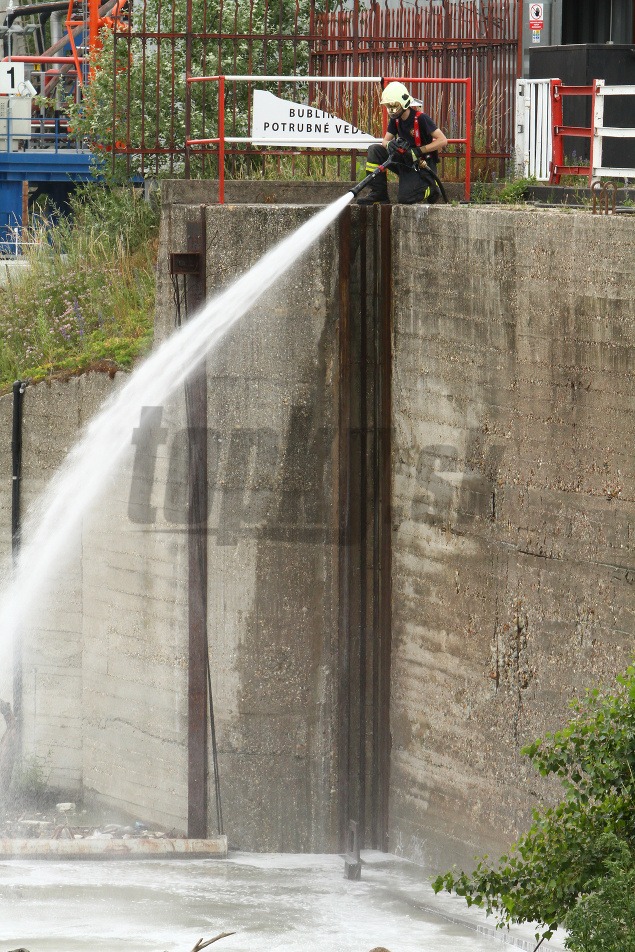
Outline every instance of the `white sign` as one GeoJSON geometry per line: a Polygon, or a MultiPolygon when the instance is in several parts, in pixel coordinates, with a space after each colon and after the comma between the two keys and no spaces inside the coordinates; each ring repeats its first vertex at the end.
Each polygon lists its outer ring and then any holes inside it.
{"type": "Polygon", "coordinates": [[[254,90],[253,103],[252,139],[254,145],[281,145],[322,147],[327,148],[360,147],[364,148],[380,140],[361,131],[349,122],[317,108],[282,99],[264,90],[254,90]]]}
{"type": "Polygon", "coordinates": [[[19,91],[19,87],[24,84],[25,74],[24,62],[2,61],[0,64],[0,95],[16,95],[19,91]]]}

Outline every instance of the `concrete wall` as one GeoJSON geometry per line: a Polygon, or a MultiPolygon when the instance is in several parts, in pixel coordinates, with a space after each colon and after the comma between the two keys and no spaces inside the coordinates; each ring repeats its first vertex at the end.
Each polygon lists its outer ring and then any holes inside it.
{"type": "MultiPolygon", "coordinates": [[[[128,460],[110,482],[100,504],[85,517],[80,534],[67,540],[65,557],[44,588],[20,640],[23,663],[23,747],[28,769],[37,764],[41,776],[51,786],[73,797],[100,798],[120,810],[183,830],[187,815],[186,638],[185,634],[186,576],[183,534],[166,533],[162,508],[152,532],[138,518],[132,490],[133,432],[128,460]]],[[[88,422],[125,376],[92,375],[30,387],[25,391],[22,499],[24,514],[38,498],[88,422]]],[[[11,473],[11,396],[0,399],[5,427],[0,457],[2,472],[11,473]]],[[[12,664],[6,644],[2,649],[4,679],[0,696],[9,697],[12,664]]],[[[155,473],[147,475],[166,486],[167,448],[160,447],[155,473]]],[[[10,491],[2,497],[2,527],[9,551],[10,505],[10,491]]],[[[178,405],[166,410],[166,422],[180,418],[178,405]]]]}
{"type": "MultiPolygon", "coordinates": [[[[337,562],[335,497],[337,385],[337,309],[336,230],[331,228],[312,250],[216,347],[207,363],[210,512],[208,522],[209,592],[209,636],[224,818],[232,846],[265,850],[328,850],[336,848],[334,681],[337,656],[337,562]]],[[[212,297],[312,214],[306,207],[211,207],[206,210],[208,295],[212,297]]],[[[159,271],[159,334],[171,333],[175,316],[167,259],[169,251],[187,250],[187,224],[201,214],[197,206],[175,204],[167,208],[163,223],[159,271]]],[[[210,798],[210,818],[216,816],[210,798]]]]}
{"type": "Polygon", "coordinates": [[[161,408],[160,424],[166,442],[159,441],[152,462],[138,421],[130,436],[130,453],[122,468],[110,482],[102,503],[85,518],[82,536],[83,594],[83,666],[82,689],[83,741],[83,789],[89,799],[97,799],[144,820],[152,820],[178,832],[186,831],[188,803],[187,778],[187,556],[185,533],[175,526],[165,502],[172,460],[167,435],[179,430],[184,424],[183,398],[181,394],[161,408]]]}
{"type": "MultiPolygon", "coordinates": [[[[329,266],[335,255],[333,233],[219,345],[209,363],[209,633],[225,827],[234,847],[322,851],[336,848],[335,741],[333,690],[336,657],[336,534],[333,529],[336,455],[336,320],[337,272],[329,266]]],[[[182,393],[169,407],[147,408],[157,415],[142,434],[131,431],[129,457],[100,502],[84,519],[80,537],[69,541],[67,557],[24,636],[24,755],[37,758],[50,785],[182,831],[187,828],[188,800],[187,667],[187,432],[182,393]]],[[[85,378],[28,388],[25,396],[24,503],[38,495],[88,420],[117,383],[92,374],[85,378]]],[[[311,214],[307,209],[281,210],[262,207],[245,215],[208,208],[208,289],[211,295],[311,214]]],[[[173,333],[176,315],[166,256],[185,242],[187,221],[199,213],[198,207],[175,206],[165,217],[160,249],[157,339],[173,333]]],[[[10,473],[10,395],[1,400],[6,424],[1,469],[10,473]]],[[[3,522],[10,523],[10,497],[2,497],[3,522]]],[[[214,831],[213,787],[210,783],[210,832],[214,831]]]]}
{"type": "MultiPolygon", "coordinates": [[[[393,209],[393,625],[389,842],[391,850],[447,864],[455,840],[457,858],[507,841],[523,825],[538,797],[551,795],[518,754],[523,743],[563,722],[569,698],[597,682],[608,683],[631,657],[634,601],[632,592],[634,243],[631,220],[578,213],[449,207],[393,209]]],[[[209,632],[225,824],[231,846],[252,849],[337,849],[342,685],[338,579],[338,225],[228,336],[208,361],[209,632]]],[[[187,706],[186,421],[181,396],[155,415],[150,445],[132,431],[129,459],[84,525],[71,557],[25,641],[25,749],[41,757],[51,782],[183,831],[187,820],[187,706]]],[[[26,390],[24,494],[32,499],[117,380],[94,376],[26,390]]],[[[312,213],[302,206],[207,207],[207,289],[213,294],[312,213]]],[[[187,249],[187,225],[200,215],[198,192],[190,205],[184,193],[164,211],[158,274],[157,338],[171,334],[176,315],[167,254],[187,249]]],[[[11,396],[1,397],[0,546],[9,551],[11,396]]]]}
{"type": "Polygon", "coordinates": [[[568,699],[599,683],[608,683],[631,659],[634,641],[633,544],[634,491],[635,239],[631,220],[565,212],[446,208],[394,210],[394,478],[391,847],[413,857],[438,855],[433,830],[475,845],[505,841],[523,825],[544,789],[518,748],[564,721],[568,699]]]}

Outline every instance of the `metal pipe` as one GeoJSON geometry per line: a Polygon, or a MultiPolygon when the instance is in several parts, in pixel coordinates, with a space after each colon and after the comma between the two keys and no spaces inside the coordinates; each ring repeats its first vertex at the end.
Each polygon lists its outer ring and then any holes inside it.
{"type": "Polygon", "coordinates": [[[12,552],[15,559],[19,549],[21,524],[20,513],[21,491],[22,443],[23,397],[27,384],[23,381],[19,380],[13,383],[12,453],[12,504],[11,527],[12,552]]]}
{"type": "MultiPolygon", "coordinates": [[[[224,75],[224,80],[233,81],[241,80],[248,81],[303,82],[301,83],[312,82],[328,83],[339,82],[350,82],[353,78],[355,83],[376,83],[381,82],[381,77],[321,76],[275,75],[224,75]]],[[[219,79],[220,75],[211,75],[198,77],[188,76],[187,82],[193,83],[219,79]]]]}
{"type": "Polygon", "coordinates": [[[63,33],[63,26],[64,20],[59,14],[59,12],[56,12],[50,16],[51,45],[58,43],[62,39],[63,33]]]}
{"type": "MultiPolygon", "coordinates": [[[[20,547],[21,525],[21,496],[23,410],[24,394],[27,385],[25,381],[18,380],[14,382],[13,389],[12,442],[11,446],[12,458],[12,501],[11,524],[12,555],[15,563],[20,547]]],[[[21,745],[22,706],[23,691],[22,654],[20,641],[16,638],[13,647],[13,711],[16,721],[18,751],[21,745]]]]}
{"type": "Polygon", "coordinates": [[[56,11],[66,11],[68,7],[68,0],[56,0],[52,3],[44,3],[32,4],[18,7],[6,13],[5,25],[8,29],[16,18],[42,13],[52,13],[56,11]]]}
{"type": "MultiPolygon", "coordinates": [[[[64,64],[74,64],[75,62],[74,57],[61,57],[48,55],[36,56],[28,56],[15,55],[11,56],[5,56],[3,61],[8,61],[37,64],[45,63],[64,64]]],[[[79,57],[79,62],[84,62],[84,57],[79,57]]]]}

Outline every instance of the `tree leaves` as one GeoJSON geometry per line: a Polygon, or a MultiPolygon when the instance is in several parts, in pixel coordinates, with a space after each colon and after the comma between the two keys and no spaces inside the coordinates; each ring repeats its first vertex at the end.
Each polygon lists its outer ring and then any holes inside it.
{"type": "MultiPolygon", "coordinates": [[[[188,92],[186,80],[186,5],[163,4],[155,0],[148,0],[133,9],[131,32],[116,35],[108,28],[101,33],[102,48],[90,56],[92,77],[80,103],[68,102],[69,115],[74,133],[86,140],[101,159],[101,173],[110,178],[128,178],[131,171],[177,176],[183,173],[186,132],[186,99],[190,97],[189,138],[215,138],[218,133],[218,85],[215,81],[191,84],[188,92]]],[[[310,0],[298,0],[291,4],[269,4],[264,0],[221,2],[213,0],[194,2],[191,38],[191,69],[194,76],[283,74],[308,75],[310,0]]],[[[248,137],[249,87],[245,82],[226,84],[224,107],[226,136],[248,137]]]]}
{"type": "Polygon", "coordinates": [[[434,880],[434,891],[449,890],[497,915],[499,925],[536,921],[544,926],[539,936],[546,938],[561,923],[571,931],[566,946],[576,952],[635,952],[635,938],[626,940],[626,934],[635,936],[635,668],[631,667],[617,679],[618,689],[605,695],[597,688],[591,690],[582,699],[572,702],[573,719],[561,730],[548,734],[522,749],[542,775],[559,777],[565,796],[555,807],[534,811],[532,826],[494,866],[482,860],[471,874],[448,872],[434,880]],[[631,889],[624,903],[624,889],[631,889]]]}

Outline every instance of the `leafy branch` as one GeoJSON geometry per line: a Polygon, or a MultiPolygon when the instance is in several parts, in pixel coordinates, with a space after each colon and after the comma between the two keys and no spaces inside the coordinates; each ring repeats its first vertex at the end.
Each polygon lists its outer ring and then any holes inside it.
{"type": "Polygon", "coordinates": [[[434,891],[447,890],[465,898],[468,905],[475,905],[496,916],[500,928],[514,923],[535,922],[541,926],[536,939],[548,939],[560,924],[570,931],[564,944],[574,952],[635,952],[635,668],[631,666],[619,679],[616,691],[605,694],[594,688],[583,699],[572,702],[573,718],[562,730],[548,734],[522,750],[543,776],[555,776],[562,785],[564,797],[555,807],[534,811],[532,826],[495,865],[483,858],[472,873],[448,871],[433,882],[434,891]]]}

